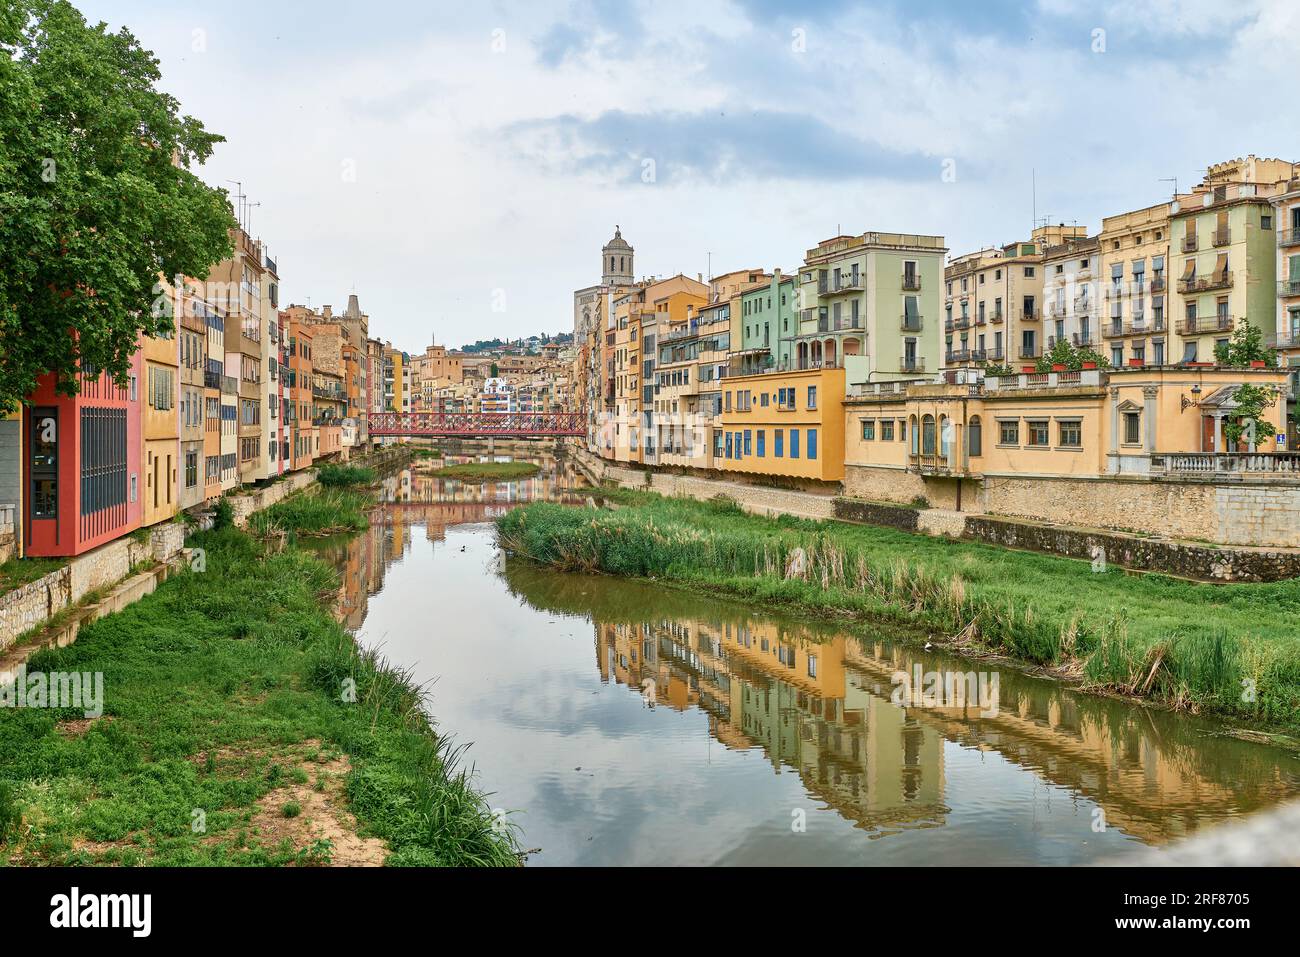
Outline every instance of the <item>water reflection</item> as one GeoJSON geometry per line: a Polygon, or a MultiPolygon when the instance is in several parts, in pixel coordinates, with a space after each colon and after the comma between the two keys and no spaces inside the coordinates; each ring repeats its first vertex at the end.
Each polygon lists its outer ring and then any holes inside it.
{"type": "Polygon", "coordinates": [[[1300,762],[1284,751],[1223,737],[1214,723],[1069,692],[1054,682],[925,652],[887,632],[862,631],[751,612],[745,606],[647,583],[557,573],[498,555],[489,520],[521,500],[586,498],[581,477],[548,461],[542,475],[520,482],[470,486],[436,480],[417,469],[394,477],[367,533],[324,546],[342,570],[340,612],[364,643],[382,643],[386,654],[436,684],[431,709],[442,726],[467,743],[495,805],[519,810],[526,846],[543,848],[535,863],[1080,863],[1121,854],[1140,843],[1161,844],[1196,828],[1279,801],[1300,785],[1300,762]],[[996,709],[968,703],[924,708],[893,703],[894,676],[918,666],[923,673],[996,672],[996,709]]]}

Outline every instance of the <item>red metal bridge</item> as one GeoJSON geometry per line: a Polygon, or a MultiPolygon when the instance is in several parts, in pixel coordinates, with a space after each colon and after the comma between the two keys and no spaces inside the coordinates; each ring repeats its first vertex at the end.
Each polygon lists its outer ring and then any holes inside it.
{"type": "Polygon", "coordinates": [[[522,412],[506,413],[492,413],[380,412],[367,415],[369,434],[373,436],[417,436],[533,438],[585,435],[584,414],[579,412],[545,413],[522,412]]]}

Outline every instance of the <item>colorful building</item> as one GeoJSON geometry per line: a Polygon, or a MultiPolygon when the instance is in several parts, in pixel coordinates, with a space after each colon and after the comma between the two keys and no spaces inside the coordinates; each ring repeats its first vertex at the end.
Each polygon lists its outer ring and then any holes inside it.
{"type": "Polygon", "coordinates": [[[844,478],[844,402],[847,371],[839,365],[755,375],[728,377],[723,384],[723,405],[720,427],[714,431],[714,465],[726,471],[836,483],[844,478]]]}

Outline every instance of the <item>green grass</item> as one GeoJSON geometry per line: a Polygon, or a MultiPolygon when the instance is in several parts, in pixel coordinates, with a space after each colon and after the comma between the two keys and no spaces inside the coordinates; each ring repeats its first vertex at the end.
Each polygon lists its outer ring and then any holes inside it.
{"type": "Polygon", "coordinates": [[[80,711],[0,709],[0,862],[48,864],[271,865],[327,863],[332,847],[263,843],[250,825],[255,802],[277,787],[288,787],[304,779],[282,756],[293,749],[322,761],[346,754],[351,762],[344,789],[361,833],[387,842],[389,864],[512,865],[518,861],[511,831],[494,826],[493,813],[460,762],[462,752],[432,728],[424,711],[422,692],[406,674],[358,647],[321,601],[338,587],[333,569],[293,546],[274,552],[243,532],[230,528],[196,534],[190,544],[206,549],[207,572],[181,572],[123,611],[87,625],[74,645],[38,653],[28,663],[28,670],[102,672],[106,716],[79,735],[62,734],[58,722],[85,717],[80,711]],[[195,811],[205,814],[205,830],[194,833],[195,811]]]}
{"type": "Polygon", "coordinates": [[[333,464],[325,464],[318,468],[316,478],[320,485],[327,488],[365,486],[373,486],[377,480],[376,472],[372,469],[364,467],[333,464]]]}
{"type": "Polygon", "coordinates": [[[309,536],[320,536],[364,530],[369,525],[364,511],[372,502],[370,495],[351,489],[310,487],[250,516],[249,528],[258,534],[265,535],[282,530],[309,536]]]}
{"type": "Polygon", "coordinates": [[[0,565],[0,594],[6,593],[38,579],[66,565],[68,559],[60,558],[12,558],[0,565]]]}
{"type": "Polygon", "coordinates": [[[793,606],[807,612],[913,623],[943,632],[958,647],[972,653],[999,653],[1062,669],[1094,687],[1150,697],[1176,707],[1211,710],[1296,728],[1300,723],[1300,580],[1265,584],[1205,585],[1158,575],[1134,575],[1117,568],[1094,574],[1091,563],[874,527],[784,518],[775,520],[748,515],[729,500],[700,502],[620,489],[607,496],[622,506],[602,511],[541,503],[519,508],[498,519],[501,541],[513,552],[560,568],[658,579],[721,591],[761,604],[793,606]],[[806,550],[805,574],[787,580],[787,563],[796,547],[806,550]]]}
{"type": "Polygon", "coordinates": [[[457,479],[464,481],[505,481],[533,476],[540,471],[540,466],[534,463],[509,461],[510,462],[485,462],[450,465],[434,470],[431,474],[436,477],[457,479]]]}

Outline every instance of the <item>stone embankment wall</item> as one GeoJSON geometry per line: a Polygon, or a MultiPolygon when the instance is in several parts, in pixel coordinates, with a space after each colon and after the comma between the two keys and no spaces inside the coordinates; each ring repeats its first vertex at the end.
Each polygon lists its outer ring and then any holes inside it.
{"type": "MultiPolygon", "coordinates": [[[[894,491],[895,501],[874,501],[848,496],[838,497],[688,476],[667,474],[611,464],[571,444],[566,449],[590,480],[706,500],[721,494],[734,499],[748,512],[770,516],[784,514],[817,519],[829,519],[884,526],[904,531],[982,542],[1006,547],[1043,552],[1144,571],[1151,571],[1210,582],[1265,582],[1300,577],[1300,551],[1280,548],[1218,546],[1097,528],[1067,526],[1006,516],[912,506],[914,488],[901,481],[894,491]]],[[[1214,494],[1248,490],[1219,488],[1214,494]]]]}
{"type": "Polygon", "coordinates": [[[1292,477],[1243,479],[1148,476],[1114,476],[1080,477],[987,475],[961,482],[961,503],[957,503],[957,480],[928,478],[904,470],[847,465],[843,489],[848,497],[910,505],[922,498],[929,507],[959,509],[968,514],[989,514],[1073,527],[1102,528],[1231,546],[1285,548],[1300,548],[1300,482],[1292,477]]]}

